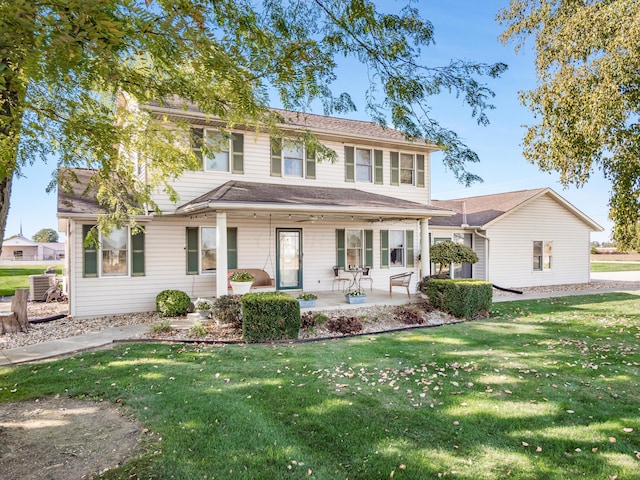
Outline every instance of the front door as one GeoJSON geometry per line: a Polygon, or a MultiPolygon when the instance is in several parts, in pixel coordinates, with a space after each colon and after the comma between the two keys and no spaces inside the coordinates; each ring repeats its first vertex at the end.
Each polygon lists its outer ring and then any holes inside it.
{"type": "Polygon", "coordinates": [[[276,287],[278,290],[291,289],[302,289],[302,229],[292,229],[278,228],[276,231],[277,242],[276,247],[276,260],[277,264],[276,279],[276,287]]]}

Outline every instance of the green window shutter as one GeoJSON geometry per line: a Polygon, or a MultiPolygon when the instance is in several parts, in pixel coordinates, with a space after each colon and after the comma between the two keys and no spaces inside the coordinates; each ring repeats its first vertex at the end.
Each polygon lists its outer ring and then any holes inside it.
{"type": "MultiPolygon", "coordinates": [[[[98,255],[97,249],[95,245],[87,246],[83,246],[83,277],[98,277],[97,261],[98,255]]],[[[95,225],[82,225],[82,237],[83,243],[94,226],[95,225]]]]}
{"type": "Polygon", "coordinates": [[[383,152],[380,150],[374,150],[374,184],[383,184],[383,152]]]}
{"type": "Polygon", "coordinates": [[[232,173],[243,174],[244,172],[244,166],[243,162],[244,154],[243,150],[244,144],[244,135],[242,134],[234,133],[232,141],[232,173]]]}
{"type": "Polygon", "coordinates": [[[305,178],[310,179],[316,179],[316,163],[315,154],[306,153],[306,159],[305,178]]]}
{"type": "Polygon", "coordinates": [[[272,138],[271,141],[271,176],[275,176],[282,177],[282,163],[281,152],[282,148],[280,139],[272,138]]]}
{"type": "Polygon", "coordinates": [[[390,152],[391,166],[391,185],[399,185],[399,152],[390,152]]]}
{"type": "Polygon", "coordinates": [[[198,271],[199,239],[199,233],[197,227],[186,227],[187,247],[186,257],[187,267],[187,275],[197,275],[198,271]]]}
{"type": "Polygon", "coordinates": [[[345,268],[346,264],[345,235],[345,229],[336,229],[336,265],[341,268],[345,268]]]}
{"type": "Polygon", "coordinates": [[[364,233],[365,257],[365,266],[373,267],[373,230],[365,230],[364,233]]]}
{"type": "Polygon", "coordinates": [[[389,268],[389,234],[388,230],[380,230],[380,255],[381,253],[380,264],[381,268],[389,268]]]}
{"type": "Polygon", "coordinates": [[[145,276],[145,234],[142,230],[136,234],[131,236],[132,262],[132,276],[145,276]]]}
{"type": "Polygon", "coordinates": [[[405,231],[406,249],[406,267],[414,267],[414,231],[410,230],[405,231]]]}
{"type": "Polygon", "coordinates": [[[425,187],[425,155],[416,155],[416,170],[417,168],[416,177],[416,187],[425,187]]]}
{"type": "Polygon", "coordinates": [[[345,152],[345,182],[355,182],[355,168],[354,147],[345,146],[344,150],[345,152]]]}
{"type": "Polygon", "coordinates": [[[237,269],[237,228],[233,227],[234,228],[227,228],[227,269],[237,269]]]}

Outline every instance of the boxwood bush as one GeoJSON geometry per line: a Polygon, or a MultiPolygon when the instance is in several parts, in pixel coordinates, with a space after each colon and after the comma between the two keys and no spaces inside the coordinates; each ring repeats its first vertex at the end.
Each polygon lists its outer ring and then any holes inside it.
{"type": "Polygon", "coordinates": [[[300,307],[299,302],[291,296],[282,292],[263,292],[261,293],[249,293],[242,296],[242,319],[243,337],[248,342],[258,342],[288,339],[294,339],[298,337],[301,324],[300,307]]]}
{"type": "Polygon", "coordinates": [[[156,312],[162,317],[181,316],[186,314],[191,304],[191,300],[188,294],[179,290],[162,290],[156,297],[156,312]]]}
{"type": "Polygon", "coordinates": [[[421,288],[423,293],[427,295],[429,302],[433,307],[451,314],[459,318],[472,318],[482,314],[489,313],[492,305],[492,285],[490,282],[473,280],[463,280],[435,279],[432,278],[421,281],[421,288]]]}

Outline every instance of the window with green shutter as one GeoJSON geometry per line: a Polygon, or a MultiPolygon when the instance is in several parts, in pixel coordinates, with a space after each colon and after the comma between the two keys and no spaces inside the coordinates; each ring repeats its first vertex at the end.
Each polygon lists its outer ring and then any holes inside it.
{"type": "Polygon", "coordinates": [[[305,178],[310,179],[316,179],[316,163],[315,154],[306,151],[305,148],[306,159],[305,178]]]}
{"type": "Polygon", "coordinates": [[[199,255],[199,229],[196,227],[187,227],[186,230],[186,269],[188,275],[197,275],[199,267],[198,257],[199,255]]]}
{"type": "Polygon", "coordinates": [[[354,147],[350,146],[344,146],[345,162],[345,182],[355,182],[355,170],[354,147]]]}
{"type": "Polygon", "coordinates": [[[426,171],[425,162],[425,155],[416,155],[416,187],[425,187],[426,183],[425,182],[426,171]]]}
{"type": "Polygon", "coordinates": [[[82,225],[83,256],[83,277],[98,277],[98,265],[97,261],[98,257],[98,252],[95,245],[85,245],[85,241],[90,232],[96,225],[82,225]]]}
{"type": "Polygon", "coordinates": [[[244,174],[244,166],[243,162],[244,154],[243,150],[244,148],[244,134],[234,133],[232,140],[232,173],[239,174],[244,174]]]}
{"type": "Polygon", "coordinates": [[[281,139],[273,138],[271,140],[271,176],[282,177],[282,160],[281,156],[282,150],[282,143],[281,139]]]}
{"type": "Polygon", "coordinates": [[[374,150],[374,184],[383,184],[383,152],[380,150],[374,150]]]}
{"type": "Polygon", "coordinates": [[[336,229],[336,265],[341,268],[345,268],[346,264],[345,237],[345,229],[336,229]]]}
{"type": "Polygon", "coordinates": [[[236,226],[231,228],[227,228],[227,269],[237,269],[237,230],[236,226]]]}
{"type": "Polygon", "coordinates": [[[390,181],[391,185],[399,185],[400,181],[399,180],[400,176],[399,167],[399,152],[390,152],[390,156],[391,166],[390,170],[391,174],[391,179],[390,181]]]}
{"type": "Polygon", "coordinates": [[[381,268],[389,268],[389,230],[380,230],[380,264],[381,268]]]}
{"type": "Polygon", "coordinates": [[[131,237],[132,261],[132,269],[131,276],[145,276],[145,235],[144,231],[141,231],[131,237]]]}

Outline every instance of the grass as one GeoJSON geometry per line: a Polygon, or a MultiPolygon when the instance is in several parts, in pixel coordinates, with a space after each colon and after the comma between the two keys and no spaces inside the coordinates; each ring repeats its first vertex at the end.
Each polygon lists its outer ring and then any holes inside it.
{"type": "Polygon", "coordinates": [[[610,272],[633,271],[640,271],[640,263],[625,263],[621,261],[615,262],[591,262],[591,272],[610,272]]]}
{"type": "Polygon", "coordinates": [[[71,359],[0,369],[0,402],[63,395],[123,404],[153,435],[146,455],[98,477],[111,480],[132,478],[349,479],[393,478],[520,479],[636,479],[640,470],[640,320],[639,297],[628,294],[607,294],[495,304],[491,319],[432,328],[314,343],[265,345],[191,346],[176,344],[123,344],[110,351],[83,352],[71,359]]]}
{"type": "MultiPolygon", "coordinates": [[[[41,274],[47,269],[48,265],[30,265],[28,266],[0,266],[0,296],[10,296],[14,295],[17,288],[29,288],[29,275],[41,274]]],[[[62,272],[62,266],[56,266],[56,273],[60,275],[62,272]]]]}

